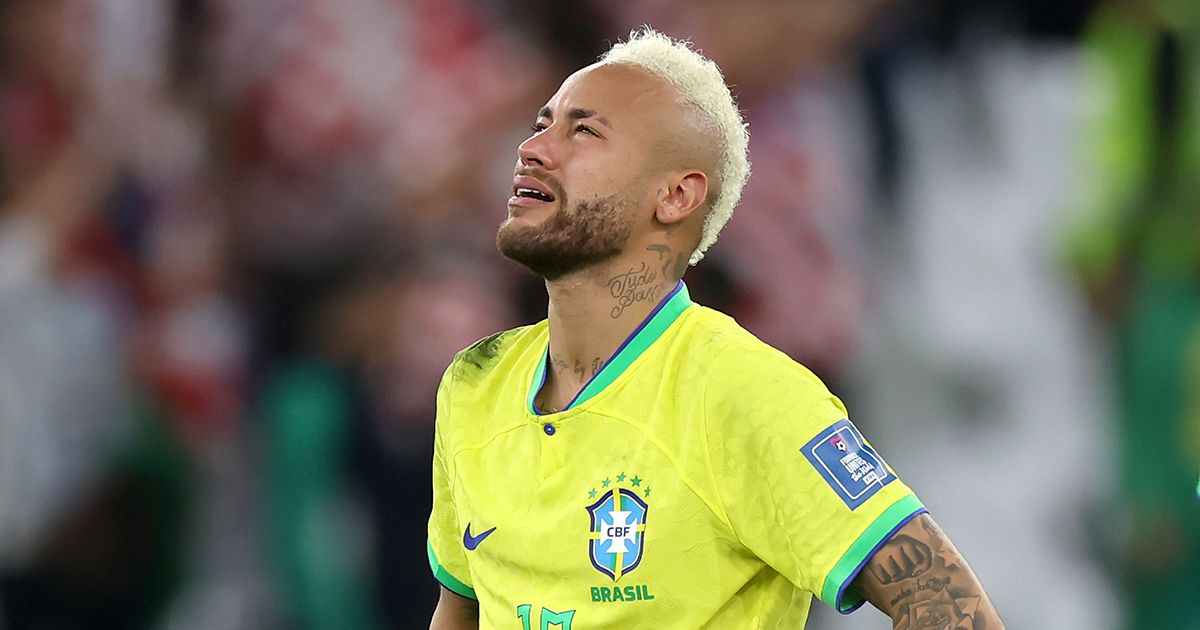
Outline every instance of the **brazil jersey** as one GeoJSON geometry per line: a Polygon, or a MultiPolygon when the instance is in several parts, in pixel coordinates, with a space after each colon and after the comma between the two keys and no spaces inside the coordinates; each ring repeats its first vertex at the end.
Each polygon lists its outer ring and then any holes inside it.
{"type": "Polygon", "coordinates": [[[434,503],[428,533],[429,564],[444,587],[479,602],[481,628],[534,630],[610,628],[716,628],[804,627],[813,595],[842,612],[851,612],[864,602],[851,583],[875,551],[924,507],[850,422],[843,404],[808,370],[751,335],[725,315],[693,303],[681,281],[562,412],[542,414],[533,403],[545,377],[549,354],[547,322],[495,334],[460,352],[446,372],[438,392],[434,468],[434,503]]]}

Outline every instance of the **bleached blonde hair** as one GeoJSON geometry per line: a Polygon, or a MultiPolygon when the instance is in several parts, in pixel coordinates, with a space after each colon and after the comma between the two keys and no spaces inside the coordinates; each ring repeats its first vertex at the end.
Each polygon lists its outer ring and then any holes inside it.
{"type": "Polygon", "coordinates": [[[700,118],[704,126],[714,130],[720,144],[715,176],[718,192],[704,221],[701,238],[689,261],[693,265],[700,261],[709,247],[716,242],[719,233],[732,216],[750,172],[748,153],[749,134],[744,120],[718,66],[692,47],[690,41],[674,39],[649,27],[645,26],[631,32],[627,41],[618,43],[600,58],[599,64],[618,64],[634,66],[668,81],[675,87],[681,98],[700,118]]]}

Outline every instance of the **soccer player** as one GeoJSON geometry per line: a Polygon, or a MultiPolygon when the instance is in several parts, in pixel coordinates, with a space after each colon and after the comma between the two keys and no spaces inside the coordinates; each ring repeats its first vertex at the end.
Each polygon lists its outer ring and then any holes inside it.
{"type": "Polygon", "coordinates": [[[726,315],[693,303],[681,278],[688,265],[697,263],[731,215],[749,171],[746,128],[717,66],[684,44],[645,28],[569,78],[537,114],[531,136],[519,146],[511,198],[496,241],[503,254],[543,277],[550,297],[547,321],[487,337],[455,356],[439,387],[429,561],[442,590],[431,628],[587,629],[592,628],[803,628],[814,596],[845,614],[868,602],[892,617],[894,628],[1002,628],[1002,623],[975,575],[917,498],[851,423],[845,408],[810,371],[752,336],[726,315]]]}

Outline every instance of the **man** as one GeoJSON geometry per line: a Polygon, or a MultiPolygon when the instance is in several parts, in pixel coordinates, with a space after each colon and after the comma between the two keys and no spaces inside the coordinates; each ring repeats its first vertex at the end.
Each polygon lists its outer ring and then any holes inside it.
{"type": "Polygon", "coordinates": [[[692,303],[681,278],[689,262],[698,262],[732,212],[748,173],[747,133],[718,68],[687,47],[647,28],[566,80],[537,116],[532,135],[520,145],[508,215],[497,233],[501,252],[545,278],[550,299],[548,321],[488,337],[456,356],[439,389],[429,558],[443,590],[431,628],[587,628],[804,627],[813,595],[846,614],[868,601],[893,618],[895,628],[999,628],[1003,626],[975,576],[917,499],[849,422],[844,406],[806,369],[756,339],[726,316],[692,303]]]}

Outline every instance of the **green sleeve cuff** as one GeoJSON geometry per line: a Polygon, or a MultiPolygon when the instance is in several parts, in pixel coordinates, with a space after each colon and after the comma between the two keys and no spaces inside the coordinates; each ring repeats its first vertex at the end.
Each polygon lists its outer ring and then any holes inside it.
{"type": "Polygon", "coordinates": [[[436,580],[443,586],[449,590],[461,596],[474,600],[479,600],[473,588],[467,585],[450,574],[439,562],[431,543],[427,543],[427,549],[430,566],[436,580]]]}
{"type": "Polygon", "coordinates": [[[880,515],[850,546],[826,577],[820,596],[821,600],[834,607],[839,613],[848,614],[856,610],[866,602],[864,596],[856,590],[849,587],[874,554],[901,528],[918,515],[927,511],[921,501],[912,493],[897,501],[880,515]]]}

